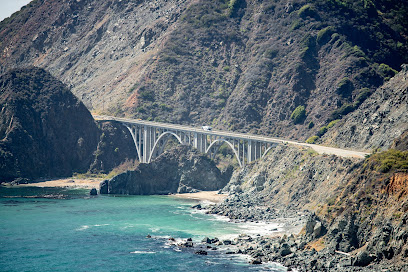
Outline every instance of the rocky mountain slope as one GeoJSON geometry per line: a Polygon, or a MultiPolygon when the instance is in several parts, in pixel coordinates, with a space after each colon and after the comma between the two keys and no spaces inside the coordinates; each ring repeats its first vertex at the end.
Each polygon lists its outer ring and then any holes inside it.
{"type": "Polygon", "coordinates": [[[159,1],[106,0],[58,1],[35,0],[20,12],[0,24],[1,53],[0,68],[3,71],[11,67],[32,64],[45,67],[72,87],[73,92],[91,109],[101,112],[179,123],[200,124],[207,123],[219,128],[289,137],[304,140],[318,132],[320,128],[354,109],[343,109],[351,103],[361,104],[374,90],[400,70],[400,65],[408,60],[407,49],[408,25],[405,18],[408,8],[405,2],[390,0],[360,1],[339,0],[325,1],[286,0],[272,1],[237,0],[159,1]]]}
{"type": "Polygon", "coordinates": [[[404,134],[408,133],[408,66],[404,65],[402,71],[376,91],[355,111],[349,114],[344,118],[333,126],[324,136],[322,140],[323,143],[343,148],[357,148],[371,151],[378,148],[387,149],[391,147],[395,139],[404,134]]]}
{"type": "Polygon", "coordinates": [[[83,173],[89,169],[93,172],[108,172],[118,165],[127,160],[135,158],[136,151],[130,135],[126,134],[126,128],[116,124],[108,123],[103,123],[99,129],[87,108],[69,91],[67,87],[44,70],[39,68],[27,68],[25,69],[14,69],[0,76],[0,183],[18,178],[36,179],[42,177],[65,177],[70,176],[75,172],[83,173]]]}
{"type": "Polygon", "coordinates": [[[212,191],[220,189],[224,187],[228,180],[208,157],[196,150],[192,150],[189,146],[180,146],[166,151],[149,164],[139,164],[135,170],[127,171],[101,183],[100,190],[101,194],[124,194],[141,195],[162,194],[194,192],[198,190],[212,191]]]}
{"type": "Polygon", "coordinates": [[[18,67],[32,65],[43,67],[72,88],[73,93],[82,100],[88,108],[102,110],[122,104],[128,97],[133,85],[139,78],[143,79],[148,68],[153,60],[154,53],[187,5],[187,1],[183,0],[167,1],[112,1],[108,0],[54,1],[34,0],[19,12],[0,23],[1,50],[0,73],[12,67],[18,67]]]}

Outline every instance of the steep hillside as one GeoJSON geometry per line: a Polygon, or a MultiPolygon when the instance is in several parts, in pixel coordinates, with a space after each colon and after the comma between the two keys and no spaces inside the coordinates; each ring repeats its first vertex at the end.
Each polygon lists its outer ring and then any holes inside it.
{"type": "Polygon", "coordinates": [[[362,160],[354,159],[346,159],[332,155],[319,155],[311,150],[307,150],[303,148],[284,146],[277,146],[274,150],[263,159],[234,172],[230,181],[223,191],[232,194],[246,194],[266,204],[265,208],[270,207],[282,209],[304,210],[302,209],[315,210],[321,204],[339,193],[339,190],[347,184],[347,180],[350,174],[359,164],[362,160]]]}
{"type": "Polygon", "coordinates": [[[93,153],[94,157],[92,162],[89,167],[89,172],[94,173],[103,173],[107,174],[115,168],[123,164],[132,164],[132,161],[136,160],[137,156],[137,152],[131,135],[126,127],[119,123],[108,121],[97,121],[99,136],[99,141],[96,149],[93,153]]]}
{"type": "Polygon", "coordinates": [[[93,157],[93,153],[97,145],[99,131],[91,115],[84,105],[61,83],[44,70],[37,68],[11,70],[0,77],[0,182],[20,177],[29,178],[70,176],[74,172],[86,172],[93,157]]]}
{"type": "Polygon", "coordinates": [[[234,173],[230,181],[223,191],[230,193],[230,197],[222,203],[212,208],[210,212],[228,216],[233,219],[254,220],[268,220],[282,217],[292,217],[305,209],[317,214],[307,223],[304,231],[294,239],[283,238],[280,243],[269,237],[262,237],[258,245],[251,245],[250,249],[244,252],[262,260],[277,261],[301,271],[384,271],[406,271],[408,258],[408,229],[407,225],[408,195],[408,151],[391,150],[373,155],[363,161],[344,159],[334,156],[317,155],[313,152],[292,147],[281,146],[272,151],[263,161],[256,162],[234,173]]]}
{"type": "Polygon", "coordinates": [[[384,0],[366,1],[333,0],[329,1],[282,0],[274,1],[234,0],[164,1],[112,1],[108,0],[56,1],[35,0],[25,9],[2,22],[0,28],[1,69],[20,65],[33,64],[48,68],[52,73],[73,87],[73,92],[82,99],[89,109],[160,121],[195,124],[210,124],[219,128],[290,137],[304,140],[317,133],[321,127],[349,112],[341,110],[347,105],[355,103],[360,104],[378,87],[400,70],[400,65],[408,60],[407,48],[408,26],[405,16],[408,10],[407,4],[403,1],[384,0]]]}
{"type": "Polygon", "coordinates": [[[147,69],[153,60],[154,53],[165,36],[186,6],[186,0],[158,1],[132,1],[127,0],[119,1],[106,0],[58,1],[34,0],[19,12],[14,14],[0,23],[0,72],[4,72],[9,68],[31,65],[43,67],[56,77],[72,88],[73,93],[82,100],[89,109],[103,110],[114,105],[120,105],[128,96],[133,85],[139,78],[143,79],[147,69]]]}
{"type": "Polygon", "coordinates": [[[338,122],[326,133],[322,139],[323,143],[345,148],[357,148],[371,151],[380,148],[385,150],[391,147],[396,137],[403,136],[397,143],[397,147],[403,145],[404,139],[403,133],[408,134],[408,66],[403,64],[403,70],[397,75],[377,90],[355,111],[349,114],[344,118],[338,122]]]}

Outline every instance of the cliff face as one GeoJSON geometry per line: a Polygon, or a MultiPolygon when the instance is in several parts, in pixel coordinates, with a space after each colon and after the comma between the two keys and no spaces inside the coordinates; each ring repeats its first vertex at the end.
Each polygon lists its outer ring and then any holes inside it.
{"type": "Polygon", "coordinates": [[[304,139],[314,134],[331,120],[346,115],[349,104],[360,103],[381,84],[396,73],[402,63],[408,62],[407,45],[406,3],[399,1],[306,1],[302,0],[256,1],[230,0],[169,1],[95,0],[69,1],[52,1],[36,0],[0,25],[1,52],[0,67],[3,71],[9,67],[33,64],[43,67],[72,87],[73,92],[91,109],[114,114],[179,123],[208,124],[220,128],[304,139]],[[302,110],[292,114],[297,107],[302,110]]]}
{"type": "Polygon", "coordinates": [[[98,137],[98,129],[91,115],[84,105],[61,83],[44,70],[37,68],[17,69],[4,74],[0,78],[0,105],[1,109],[0,120],[0,177],[1,181],[8,180],[18,177],[31,178],[69,176],[74,172],[85,172],[88,168],[96,148],[98,137]]]}
{"type": "Polygon", "coordinates": [[[126,194],[141,195],[178,193],[192,192],[198,190],[217,190],[223,187],[227,182],[213,162],[204,155],[195,150],[191,150],[188,146],[180,146],[165,152],[149,164],[139,164],[135,170],[123,173],[101,183],[100,192],[104,194],[126,194]]]}

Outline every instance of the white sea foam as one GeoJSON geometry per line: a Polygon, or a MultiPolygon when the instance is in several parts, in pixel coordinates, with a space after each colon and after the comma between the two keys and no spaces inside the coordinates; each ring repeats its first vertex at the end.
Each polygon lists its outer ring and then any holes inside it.
{"type": "Polygon", "coordinates": [[[254,222],[245,222],[243,223],[237,223],[237,226],[241,229],[243,233],[250,235],[254,235],[259,234],[263,236],[266,235],[273,235],[271,234],[277,233],[284,230],[282,227],[284,225],[279,223],[261,222],[256,223],[254,222]]]}
{"type": "Polygon", "coordinates": [[[82,227],[75,229],[78,231],[86,230],[87,229],[91,227],[87,225],[85,225],[81,226],[82,227]]]}
{"type": "Polygon", "coordinates": [[[155,233],[156,232],[160,231],[160,228],[149,228],[151,232],[155,233]]]}
{"type": "Polygon", "coordinates": [[[129,253],[133,254],[154,254],[157,252],[149,251],[134,251],[129,253]]]}

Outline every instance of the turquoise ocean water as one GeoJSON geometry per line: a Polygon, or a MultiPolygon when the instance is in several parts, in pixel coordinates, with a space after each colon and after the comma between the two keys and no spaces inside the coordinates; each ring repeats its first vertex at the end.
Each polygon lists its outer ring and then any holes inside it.
{"type": "Polygon", "coordinates": [[[86,190],[71,190],[59,188],[8,188],[0,187],[0,271],[205,271],[283,271],[275,264],[258,265],[249,265],[242,255],[237,256],[222,254],[217,251],[210,251],[208,256],[195,255],[191,250],[179,250],[175,247],[168,245],[168,238],[173,237],[177,239],[193,238],[194,243],[200,241],[206,236],[213,237],[234,237],[243,231],[235,224],[220,220],[216,220],[214,216],[198,213],[189,207],[196,202],[165,196],[105,196],[89,197],[86,190]],[[46,194],[63,194],[65,199],[26,198],[20,196],[48,195],[46,194]],[[150,239],[145,237],[149,234],[153,237],[150,239]]]}

